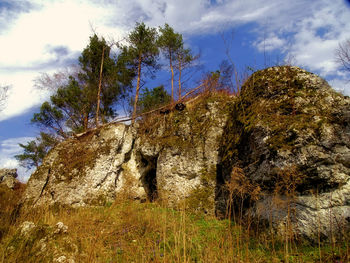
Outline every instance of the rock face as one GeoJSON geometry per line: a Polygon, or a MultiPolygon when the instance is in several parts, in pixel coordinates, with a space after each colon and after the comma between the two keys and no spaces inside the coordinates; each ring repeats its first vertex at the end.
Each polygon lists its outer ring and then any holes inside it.
{"type": "Polygon", "coordinates": [[[208,98],[203,101],[192,103],[193,110],[173,111],[171,115],[162,116],[163,120],[159,121],[159,117],[146,119],[138,128],[120,124],[110,124],[101,128],[65,141],[50,151],[40,167],[30,178],[28,182],[24,200],[25,204],[34,206],[58,204],[74,206],[101,205],[119,198],[128,198],[142,201],[160,199],[174,207],[180,205],[195,207],[197,211],[214,214],[215,210],[215,181],[221,135],[226,122],[223,105],[219,105],[220,96],[217,101],[208,98]]]}
{"type": "Polygon", "coordinates": [[[221,152],[224,167],[221,181],[232,181],[232,167],[241,167],[248,183],[260,189],[260,193],[253,204],[245,207],[247,215],[266,221],[282,234],[288,233],[306,236],[312,238],[319,236],[333,236],[350,228],[350,100],[335,92],[331,88],[324,80],[317,76],[295,67],[274,67],[253,74],[243,87],[240,98],[230,116],[225,131],[223,139],[225,146],[221,152]]]}
{"type": "Polygon", "coordinates": [[[111,124],[64,141],[49,152],[42,165],[30,178],[23,202],[28,206],[50,205],[55,203],[72,206],[101,205],[120,197],[144,201],[158,199],[173,207],[183,207],[196,212],[225,216],[229,212],[240,211],[245,219],[266,223],[282,234],[289,233],[313,238],[317,236],[331,236],[350,227],[350,100],[332,90],[322,78],[295,67],[273,67],[253,74],[244,85],[238,99],[219,93],[200,97],[186,104],[186,108],[176,109],[168,114],[149,116],[133,127],[121,124],[111,124]]]}
{"type": "Polygon", "coordinates": [[[5,185],[9,188],[12,189],[14,189],[15,185],[18,183],[17,176],[17,169],[0,169],[0,184],[5,185]]]}

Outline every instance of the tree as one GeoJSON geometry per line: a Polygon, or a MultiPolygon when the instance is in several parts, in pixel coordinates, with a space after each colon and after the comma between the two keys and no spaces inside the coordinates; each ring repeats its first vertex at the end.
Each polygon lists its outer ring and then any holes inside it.
{"type": "Polygon", "coordinates": [[[16,155],[15,158],[20,162],[21,166],[25,167],[28,169],[34,167],[38,168],[44,158],[49,150],[50,149],[58,142],[58,139],[51,135],[43,132],[41,132],[39,138],[38,136],[35,140],[29,141],[26,145],[22,144],[19,144],[20,147],[23,148],[24,152],[23,154],[16,155]]]}
{"type": "MultiPolygon", "coordinates": [[[[99,115],[102,114],[102,120],[105,121],[107,117],[113,116],[113,111],[111,107],[118,97],[121,91],[118,70],[116,61],[110,57],[111,47],[109,47],[103,37],[101,40],[95,33],[90,39],[89,45],[83,50],[82,54],[79,58],[79,66],[81,67],[81,71],[78,77],[83,86],[84,92],[86,96],[86,108],[92,111],[95,110],[95,112],[90,114],[95,116],[95,125],[99,126],[99,115]]],[[[85,115],[85,129],[87,128],[88,114],[85,115]]]]}
{"type": "Polygon", "coordinates": [[[165,90],[163,85],[161,85],[150,90],[147,88],[141,93],[139,101],[138,109],[138,113],[143,113],[159,107],[168,103],[171,101],[171,97],[165,90]]]}
{"type": "Polygon", "coordinates": [[[64,130],[64,116],[62,111],[55,106],[52,106],[49,102],[45,102],[41,105],[39,113],[34,113],[33,117],[30,121],[34,124],[37,124],[40,128],[45,129],[46,129],[50,132],[58,135],[61,137],[66,138],[67,136],[65,131],[64,130]]]}
{"type": "MultiPolygon", "coordinates": [[[[114,107],[122,93],[131,88],[134,75],[131,71],[126,69],[125,62],[111,58],[111,49],[103,38],[99,39],[96,34],[90,38],[90,42],[84,50],[79,58],[79,71],[73,76],[69,76],[67,80],[63,80],[60,73],[59,82],[64,84],[55,89],[55,93],[50,97],[50,101],[46,102],[42,105],[39,113],[35,113],[31,122],[61,137],[66,138],[71,132],[76,133],[85,131],[94,124],[98,127],[100,120],[99,115],[104,123],[111,117],[115,117],[114,107]]],[[[47,82],[45,78],[41,83],[49,83],[49,88],[57,86],[54,80],[47,82]]]]}
{"type": "Polygon", "coordinates": [[[136,117],[138,99],[140,90],[141,77],[143,68],[146,67],[152,74],[158,67],[156,60],[159,54],[159,51],[157,45],[157,36],[158,38],[157,30],[154,28],[145,27],[147,26],[143,23],[137,23],[133,31],[129,34],[127,38],[127,42],[130,46],[122,46],[122,56],[129,64],[129,68],[133,68],[137,70],[137,80],[135,94],[134,104],[132,116],[132,121],[133,123],[136,117]]]}
{"type": "MultiPolygon", "coordinates": [[[[179,54],[180,49],[184,48],[183,47],[183,42],[182,35],[174,32],[173,28],[171,28],[168,24],[164,24],[164,28],[160,27],[159,30],[161,34],[160,35],[158,39],[158,45],[163,52],[165,56],[169,61],[169,65],[171,72],[171,101],[174,101],[174,72],[173,61],[176,60],[176,54],[179,54]]],[[[180,99],[181,95],[179,95],[180,99]]]]}
{"type": "Polygon", "coordinates": [[[195,60],[199,58],[199,56],[196,56],[192,55],[192,53],[191,49],[187,49],[182,46],[182,47],[177,50],[176,53],[176,58],[177,64],[175,67],[177,68],[178,72],[178,86],[179,84],[178,92],[178,96],[180,100],[182,96],[182,81],[181,83],[182,74],[183,70],[191,65],[195,60]]]}
{"type": "Polygon", "coordinates": [[[350,74],[350,39],[349,39],[344,42],[339,44],[339,46],[337,50],[336,51],[336,56],[338,63],[342,66],[344,70],[349,72],[350,74]]]}

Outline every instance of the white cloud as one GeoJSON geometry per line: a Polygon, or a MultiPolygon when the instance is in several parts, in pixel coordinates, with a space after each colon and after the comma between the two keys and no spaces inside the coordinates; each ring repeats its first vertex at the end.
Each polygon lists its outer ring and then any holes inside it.
{"type": "Polygon", "coordinates": [[[340,78],[335,78],[328,81],[331,86],[337,91],[345,95],[350,95],[350,81],[340,78]]]}
{"type": "Polygon", "coordinates": [[[317,71],[322,75],[326,76],[331,74],[335,74],[339,66],[335,61],[334,53],[339,43],[349,37],[350,26],[348,22],[350,19],[350,10],[345,5],[345,1],[337,0],[331,6],[328,1],[320,1],[318,4],[318,8],[309,16],[296,24],[296,30],[290,52],[299,64],[317,71]]]}
{"type": "Polygon", "coordinates": [[[21,182],[26,182],[31,174],[34,170],[35,169],[28,170],[25,168],[20,166],[18,161],[13,157],[16,155],[20,154],[24,151],[23,150],[18,144],[20,143],[24,144],[29,141],[34,139],[36,138],[28,137],[21,137],[17,138],[11,138],[0,142],[0,168],[17,168],[18,178],[21,182]]]}
{"type": "Polygon", "coordinates": [[[2,77],[0,73],[0,75],[5,84],[11,85],[11,89],[9,90],[9,94],[8,98],[6,102],[6,107],[1,113],[0,117],[0,121],[7,119],[14,116],[19,115],[25,112],[26,110],[48,98],[49,93],[46,91],[40,91],[33,88],[33,80],[37,73],[28,72],[12,73],[8,73],[2,77]]]}
{"type": "Polygon", "coordinates": [[[277,49],[283,49],[283,48],[286,44],[286,40],[278,37],[278,36],[273,33],[270,33],[267,37],[263,37],[261,38],[257,41],[254,44],[260,52],[276,50],[277,49]]]}

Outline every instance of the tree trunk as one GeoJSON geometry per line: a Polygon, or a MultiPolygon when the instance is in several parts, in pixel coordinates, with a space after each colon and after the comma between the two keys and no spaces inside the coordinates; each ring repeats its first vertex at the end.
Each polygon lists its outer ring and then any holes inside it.
{"type": "Polygon", "coordinates": [[[97,128],[99,125],[99,119],[100,101],[100,97],[102,85],[102,76],[103,70],[104,56],[105,46],[103,46],[102,52],[102,56],[100,69],[99,80],[98,92],[97,97],[97,101],[96,116],[95,120],[96,126],[97,128]]]}
{"type": "Polygon", "coordinates": [[[141,70],[142,57],[140,53],[139,57],[138,66],[138,73],[136,89],[135,99],[134,103],[134,107],[132,117],[132,125],[134,122],[136,117],[137,105],[139,94],[140,86],[141,70]]]}
{"type": "Polygon", "coordinates": [[[181,77],[182,65],[181,58],[179,55],[178,61],[178,65],[179,77],[178,81],[179,87],[178,93],[179,95],[179,100],[181,100],[181,77]]]}
{"type": "Polygon", "coordinates": [[[84,132],[87,131],[88,127],[88,113],[84,113],[83,120],[84,132]]]}
{"type": "Polygon", "coordinates": [[[172,63],[172,54],[170,50],[169,53],[169,59],[170,63],[171,75],[171,100],[173,103],[174,99],[174,71],[172,63]]]}

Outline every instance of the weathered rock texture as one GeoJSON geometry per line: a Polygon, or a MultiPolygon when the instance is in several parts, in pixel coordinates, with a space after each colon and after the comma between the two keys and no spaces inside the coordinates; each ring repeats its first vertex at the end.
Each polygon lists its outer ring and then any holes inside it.
{"type": "Polygon", "coordinates": [[[273,67],[253,74],[244,85],[239,99],[216,93],[208,96],[202,96],[187,104],[183,111],[173,110],[169,114],[148,116],[134,127],[121,124],[110,124],[98,129],[67,140],[51,150],[40,167],[29,179],[24,201],[26,205],[48,205],[56,203],[73,206],[98,205],[120,198],[130,198],[142,201],[159,199],[174,207],[181,206],[196,212],[227,216],[228,204],[232,205],[232,211],[243,211],[243,218],[266,222],[279,232],[302,235],[312,238],[317,235],[329,236],[349,228],[350,213],[350,100],[332,90],[324,80],[315,75],[295,67],[273,67]]]}
{"type": "MultiPolygon", "coordinates": [[[[309,237],[330,236],[347,230],[350,224],[350,100],[337,93],[321,78],[296,67],[273,67],[253,74],[242,88],[241,96],[235,105],[225,129],[221,154],[223,161],[223,172],[220,176],[222,181],[232,181],[232,167],[242,168],[246,179],[246,183],[257,187],[261,190],[256,202],[246,208],[247,214],[270,223],[281,233],[301,234],[309,237]]],[[[222,195],[218,200],[227,198],[222,195]]]]}
{"type": "Polygon", "coordinates": [[[16,184],[18,183],[17,176],[17,169],[0,169],[0,184],[5,185],[9,188],[12,189],[14,189],[16,184]]]}
{"type": "Polygon", "coordinates": [[[215,189],[216,167],[220,145],[220,140],[226,120],[224,112],[225,107],[219,103],[222,98],[218,95],[216,99],[209,97],[187,105],[194,108],[173,112],[169,115],[152,116],[140,123],[138,128],[133,127],[122,124],[110,124],[101,128],[67,140],[50,151],[40,167],[30,178],[25,195],[24,203],[32,205],[50,205],[55,203],[74,206],[95,205],[101,205],[119,198],[127,198],[145,201],[160,198],[171,206],[183,205],[187,207],[195,207],[197,211],[214,214],[215,208],[214,200],[215,196],[215,189]]]}

